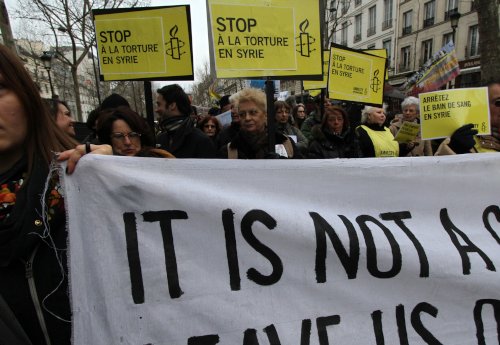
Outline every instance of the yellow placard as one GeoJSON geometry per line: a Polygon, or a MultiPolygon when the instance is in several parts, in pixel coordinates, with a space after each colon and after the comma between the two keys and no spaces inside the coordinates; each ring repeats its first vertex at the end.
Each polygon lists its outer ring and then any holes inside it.
{"type": "Polygon", "coordinates": [[[149,79],[176,80],[194,80],[191,47],[191,29],[189,19],[189,5],[178,6],[134,9],[93,10],[101,78],[106,81],[117,80],[145,80],[149,79]]]}
{"type": "Polygon", "coordinates": [[[323,79],[320,81],[314,81],[304,80],[303,82],[303,86],[304,90],[315,90],[320,89],[327,88],[327,84],[328,76],[329,64],[330,52],[330,50],[323,51],[323,79]]]}
{"type": "Polygon", "coordinates": [[[322,58],[319,2],[307,3],[297,0],[207,0],[209,12],[212,37],[211,44],[217,78],[238,78],[294,76],[307,76],[318,79],[322,78],[322,58]]]}
{"type": "MultiPolygon", "coordinates": [[[[363,50],[363,52],[381,57],[382,57],[387,60],[387,50],[385,49],[366,49],[368,50],[363,50]]],[[[386,80],[388,80],[388,72],[386,68],[385,79],[386,80]]]]}
{"type": "Polygon", "coordinates": [[[328,88],[329,98],[375,105],[381,105],[383,97],[384,79],[386,66],[384,58],[377,56],[347,49],[334,45],[330,50],[330,64],[328,80],[328,88]]]}
{"type": "Polygon", "coordinates": [[[415,140],[420,130],[420,124],[418,123],[405,121],[402,125],[398,132],[397,132],[395,137],[394,140],[405,143],[411,142],[415,140]]]}
{"type": "Polygon", "coordinates": [[[489,114],[488,89],[485,86],[479,88],[451,89],[419,94],[420,106],[421,134],[422,139],[434,139],[448,137],[457,129],[463,125],[471,123],[478,132],[478,135],[486,135],[491,133],[489,114]]]}

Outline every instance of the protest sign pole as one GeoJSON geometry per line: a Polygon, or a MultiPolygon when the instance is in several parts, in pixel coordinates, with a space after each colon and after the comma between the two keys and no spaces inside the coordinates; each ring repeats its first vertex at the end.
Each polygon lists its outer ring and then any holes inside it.
{"type": "Polygon", "coordinates": [[[269,148],[269,152],[275,152],[275,133],[276,127],[275,123],[274,104],[274,81],[267,77],[265,85],[266,96],[267,106],[267,126],[268,136],[269,148]]]}
{"type": "Polygon", "coordinates": [[[150,81],[144,81],[145,102],[146,106],[146,111],[147,121],[153,131],[155,132],[154,114],[153,105],[152,89],[152,85],[150,81]]]}

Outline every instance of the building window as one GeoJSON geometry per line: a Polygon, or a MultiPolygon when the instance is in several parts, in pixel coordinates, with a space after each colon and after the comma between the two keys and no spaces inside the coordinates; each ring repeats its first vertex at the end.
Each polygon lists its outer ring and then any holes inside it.
{"type": "Polygon", "coordinates": [[[342,23],[341,34],[341,45],[347,46],[347,36],[348,24],[349,23],[346,22],[342,23]]]}
{"type": "Polygon", "coordinates": [[[479,54],[479,38],[478,25],[474,25],[469,28],[469,33],[467,49],[466,54],[469,57],[478,56],[479,54]]]}
{"type": "Polygon", "coordinates": [[[360,0],[355,0],[355,5],[356,7],[360,5],[361,5],[362,1],[360,0]]]}
{"type": "Polygon", "coordinates": [[[359,14],[355,16],[355,31],[354,42],[357,42],[361,40],[362,22],[362,14],[359,14]]]}
{"type": "Polygon", "coordinates": [[[435,1],[433,0],[424,4],[424,20],[423,27],[425,28],[430,26],[434,24],[435,14],[435,1]]]}
{"type": "Polygon", "coordinates": [[[369,8],[369,26],[367,32],[367,36],[370,36],[375,34],[376,32],[376,6],[371,6],[373,7],[369,8]]]}
{"type": "Polygon", "coordinates": [[[406,46],[401,49],[401,56],[400,71],[408,71],[410,68],[410,46],[406,46]]]}
{"type": "Polygon", "coordinates": [[[403,36],[406,35],[410,34],[412,31],[412,12],[411,10],[404,13],[403,14],[403,33],[402,31],[403,36]]]}
{"type": "Polygon", "coordinates": [[[444,21],[449,19],[451,14],[458,12],[458,0],[447,0],[447,4],[446,9],[444,21]]]}
{"type": "Polygon", "coordinates": [[[389,39],[384,41],[383,40],[382,48],[386,50],[387,56],[388,65],[389,67],[391,66],[392,54],[392,43],[391,39],[389,39]]]}
{"type": "Polygon", "coordinates": [[[341,15],[345,15],[346,14],[348,10],[349,4],[348,0],[341,0],[341,15]]]}
{"type": "Polygon", "coordinates": [[[448,43],[453,41],[453,33],[448,33],[443,35],[443,40],[442,44],[443,46],[447,44],[448,43]]]}
{"type": "Polygon", "coordinates": [[[430,40],[426,40],[422,42],[422,50],[421,48],[422,54],[422,58],[421,65],[425,63],[426,61],[432,57],[433,51],[433,41],[431,38],[430,40]]]}
{"type": "Polygon", "coordinates": [[[384,19],[382,25],[382,30],[384,30],[392,27],[393,6],[393,0],[384,0],[384,19]]]}

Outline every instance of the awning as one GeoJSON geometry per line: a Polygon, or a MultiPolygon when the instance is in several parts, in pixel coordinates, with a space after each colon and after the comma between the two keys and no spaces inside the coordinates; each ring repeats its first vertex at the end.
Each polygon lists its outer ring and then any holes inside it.
{"type": "Polygon", "coordinates": [[[480,66],[474,66],[476,67],[465,68],[460,70],[460,75],[466,74],[477,73],[475,72],[480,72],[480,66]]]}

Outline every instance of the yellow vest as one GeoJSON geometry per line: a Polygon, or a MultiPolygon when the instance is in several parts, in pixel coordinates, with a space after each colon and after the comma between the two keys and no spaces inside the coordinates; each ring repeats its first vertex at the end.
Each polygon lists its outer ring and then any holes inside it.
{"type": "Polygon", "coordinates": [[[394,140],[394,137],[388,128],[384,126],[384,131],[375,131],[364,125],[360,125],[367,133],[371,140],[373,144],[375,153],[375,157],[399,157],[399,146],[398,142],[394,140]]]}

